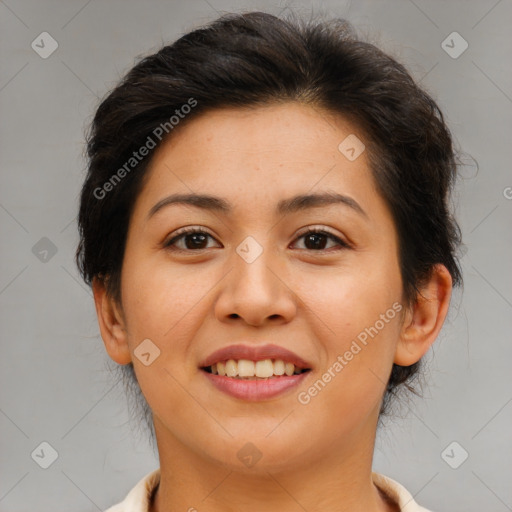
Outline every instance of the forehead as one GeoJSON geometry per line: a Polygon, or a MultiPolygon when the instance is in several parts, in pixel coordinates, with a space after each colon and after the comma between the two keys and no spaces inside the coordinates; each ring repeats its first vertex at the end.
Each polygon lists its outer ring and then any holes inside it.
{"type": "Polygon", "coordinates": [[[248,109],[223,109],[206,112],[184,124],[157,148],[149,165],[144,187],[138,200],[138,206],[147,211],[168,194],[206,193],[227,198],[232,205],[233,214],[252,207],[256,204],[272,204],[272,209],[283,198],[299,194],[329,191],[351,196],[358,196],[358,204],[379,201],[364,149],[358,158],[350,160],[342,150],[345,139],[359,141],[363,144],[364,137],[357,128],[346,120],[315,107],[296,103],[275,105],[248,109]]]}
{"type": "Polygon", "coordinates": [[[347,135],[355,135],[358,129],[340,116],[335,115],[317,107],[293,102],[280,104],[246,108],[229,108],[207,111],[178,129],[156,152],[155,161],[164,152],[168,152],[183,146],[193,147],[195,152],[187,155],[188,161],[205,157],[204,153],[215,149],[215,153],[209,153],[209,160],[215,160],[217,156],[226,159],[246,158],[252,160],[278,157],[292,161],[299,160],[316,162],[320,158],[324,158],[329,154],[334,155],[339,151],[338,146],[347,135]]]}

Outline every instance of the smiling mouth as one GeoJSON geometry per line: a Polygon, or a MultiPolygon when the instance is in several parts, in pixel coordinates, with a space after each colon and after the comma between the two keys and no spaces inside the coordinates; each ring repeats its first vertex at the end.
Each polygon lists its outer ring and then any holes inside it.
{"type": "Polygon", "coordinates": [[[220,361],[210,366],[202,367],[201,370],[214,375],[229,377],[241,380],[265,380],[282,377],[289,377],[310,371],[310,368],[299,368],[292,363],[277,359],[269,359],[258,361],[253,361],[244,359],[236,360],[230,359],[225,361],[220,361]]]}

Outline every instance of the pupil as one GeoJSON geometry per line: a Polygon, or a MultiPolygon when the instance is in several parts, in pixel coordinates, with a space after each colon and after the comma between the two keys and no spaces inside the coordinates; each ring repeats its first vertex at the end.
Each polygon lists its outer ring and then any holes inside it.
{"type": "Polygon", "coordinates": [[[309,248],[323,249],[325,244],[321,242],[319,244],[318,242],[318,238],[322,238],[325,243],[325,240],[326,236],[320,233],[312,233],[306,237],[305,242],[306,247],[309,248]],[[312,247],[308,247],[308,242],[312,242],[312,247]],[[315,239],[316,237],[316,241],[315,243],[315,239]],[[323,247],[318,247],[321,246],[323,247]]]}
{"type": "MultiPolygon", "coordinates": [[[[306,247],[309,249],[322,249],[325,247],[326,235],[319,233],[312,233],[307,236],[305,240],[306,247]]],[[[206,235],[198,233],[194,234],[187,235],[186,239],[186,243],[187,249],[199,249],[204,248],[202,244],[204,244],[206,240],[206,235]],[[192,243],[187,243],[192,239],[192,243]]]]}
{"type": "Polygon", "coordinates": [[[187,249],[196,248],[203,248],[200,243],[204,243],[207,237],[203,234],[191,234],[193,235],[188,235],[186,238],[186,242],[187,249]],[[191,238],[195,241],[191,244],[187,243],[191,238]]]}

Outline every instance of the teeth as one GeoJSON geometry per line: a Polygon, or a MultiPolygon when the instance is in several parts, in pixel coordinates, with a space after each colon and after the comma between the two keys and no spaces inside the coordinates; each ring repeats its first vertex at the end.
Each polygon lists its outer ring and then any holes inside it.
{"type": "Polygon", "coordinates": [[[280,376],[280,375],[284,375],[285,371],[285,365],[283,361],[281,360],[278,360],[274,361],[274,374],[280,376]]]}
{"type": "Polygon", "coordinates": [[[225,366],[226,376],[231,377],[236,377],[238,374],[238,366],[236,361],[231,359],[226,362],[225,366]]]}
{"type": "Polygon", "coordinates": [[[298,368],[292,363],[281,360],[274,360],[268,359],[255,362],[254,361],[242,359],[238,361],[231,359],[224,362],[218,362],[210,367],[212,374],[237,378],[266,378],[284,375],[290,376],[301,373],[303,371],[298,368]]]}
{"type": "Polygon", "coordinates": [[[261,360],[255,363],[255,376],[262,378],[272,377],[274,374],[274,367],[273,363],[271,359],[267,359],[265,360],[261,360]]]}
{"type": "MultiPolygon", "coordinates": [[[[256,365],[253,361],[247,360],[240,360],[238,363],[238,376],[243,377],[251,377],[255,375],[255,366],[259,365],[259,361],[256,365]]],[[[235,364],[237,363],[233,361],[235,364]]]]}

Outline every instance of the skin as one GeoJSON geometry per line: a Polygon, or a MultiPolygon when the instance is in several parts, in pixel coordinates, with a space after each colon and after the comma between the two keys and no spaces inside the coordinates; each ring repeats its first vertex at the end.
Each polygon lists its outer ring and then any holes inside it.
{"type": "Polygon", "coordinates": [[[386,203],[376,190],[365,153],[350,162],[337,147],[350,134],[363,135],[345,120],[304,104],[290,103],[248,109],[213,110],[185,124],[154,152],[145,185],[136,202],[130,222],[122,271],[121,305],[110,299],[101,280],[94,280],[93,290],[102,338],[109,356],[120,365],[133,362],[139,383],[153,413],[162,478],[151,508],[152,512],[197,510],[260,512],[264,500],[265,509],[286,512],[309,510],[367,512],[399,510],[386,501],[372,481],[371,468],[378,416],[385,385],[393,364],[410,365],[419,360],[435,340],[447,314],[453,281],[445,267],[438,264],[415,305],[403,304],[396,229],[386,203]],[[312,369],[301,386],[274,398],[251,403],[226,395],[212,386],[198,368],[200,361],[219,348],[243,342],[256,345],[272,343],[288,348],[310,363],[312,369]],[[372,325],[397,302],[404,307],[306,406],[298,402],[297,393],[308,389],[350,346],[357,335],[372,325]],[[333,191],[352,197],[366,213],[366,217],[346,205],[337,204],[279,216],[273,212],[278,201],[298,194],[333,191]],[[233,205],[232,213],[213,212],[182,205],[166,206],[148,220],[148,212],[161,199],[173,193],[195,192],[223,197],[233,205]],[[182,253],[163,246],[183,226],[198,226],[211,235],[198,250],[190,238],[176,242],[182,253]],[[320,237],[320,250],[307,243],[303,233],[310,227],[324,228],[351,245],[341,248],[335,240],[320,237]],[[147,367],[133,354],[138,345],[147,337],[160,349],[160,356],[147,367]],[[264,252],[250,264],[235,251],[247,236],[255,238],[264,252]],[[247,442],[253,442],[263,457],[248,469],[236,455],[247,442]]]}

